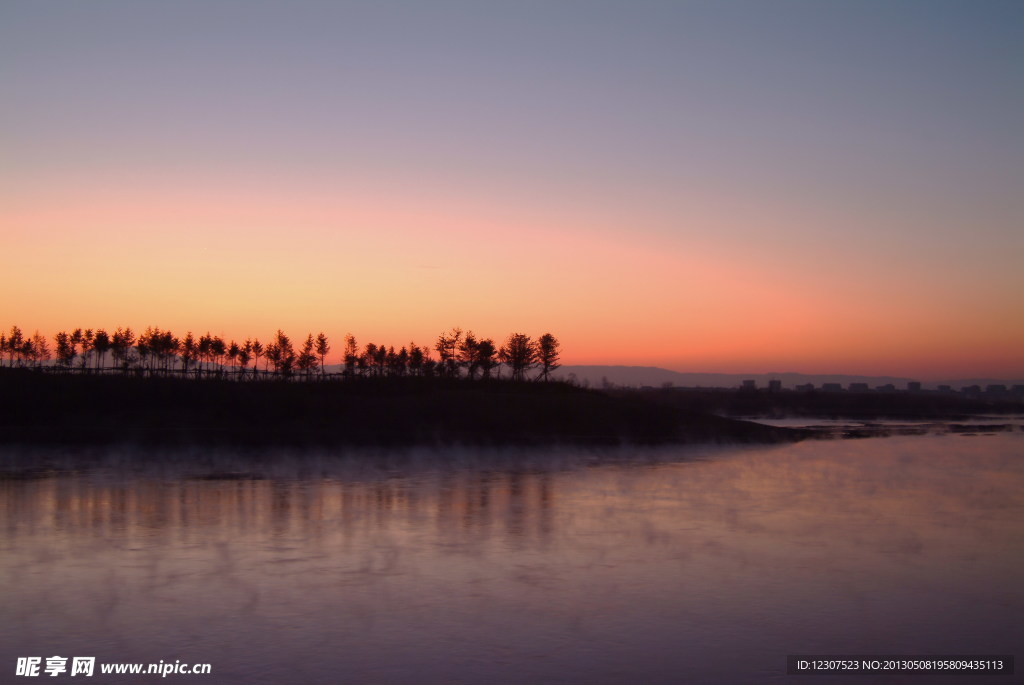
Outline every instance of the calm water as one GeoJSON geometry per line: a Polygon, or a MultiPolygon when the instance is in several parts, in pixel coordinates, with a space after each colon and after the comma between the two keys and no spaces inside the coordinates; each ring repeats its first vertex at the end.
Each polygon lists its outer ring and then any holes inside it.
{"type": "MultiPolygon", "coordinates": [[[[279,455],[252,465],[222,454],[147,454],[165,465],[143,469],[131,466],[136,455],[104,454],[98,465],[35,478],[0,480],[0,682],[12,682],[17,656],[96,656],[99,662],[208,662],[211,676],[170,676],[162,682],[253,683],[625,683],[898,682],[882,678],[785,676],[785,655],[792,653],[1014,653],[1024,655],[1024,432],[972,436],[938,435],[815,442],[764,448],[695,448],[597,454],[582,452],[505,454],[464,451],[377,456],[279,455]],[[243,471],[244,478],[203,478],[243,471]]],[[[40,458],[59,468],[73,463],[56,453],[28,454],[0,452],[4,465],[40,458]]],[[[109,676],[108,682],[149,682],[157,677],[109,676]]]]}

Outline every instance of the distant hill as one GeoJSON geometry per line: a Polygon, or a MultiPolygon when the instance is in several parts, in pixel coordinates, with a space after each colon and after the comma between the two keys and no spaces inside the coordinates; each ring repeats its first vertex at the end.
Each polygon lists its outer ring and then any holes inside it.
{"type": "MultiPolygon", "coordinates": [[[[845,388],[851,383],[866,383],[872,389],[878,386],[892,384],[898,389],[906,389],[907,383],[917,379],[907,377],[865,376],[842,374],[805,374],[793,372],[738,374],[703,373],[683,373],[657,367],[637,366],[568,365],[555,370],[555,377],[565,379],[573,376],[582,384],[598,388],[607,383],[618,386],[640,387],[645,386],[657,387],[669,383],[679,387],[732,388],[740,386],[744,380],[754,380],[758,387],[766,387],[769,380],[780,380],[784,389],[810,383],[818,387],[825,383],[839,383],[845,388]]],[[[982,378],[978,379],[958,379],[921,382],[924,389],[934,389],[941,385],[949,385],[955,389],[972,385],[1003,384],[1009,386],[1016,384],[1024,384],[1024,380],[1014,380],[982,378]]]]}

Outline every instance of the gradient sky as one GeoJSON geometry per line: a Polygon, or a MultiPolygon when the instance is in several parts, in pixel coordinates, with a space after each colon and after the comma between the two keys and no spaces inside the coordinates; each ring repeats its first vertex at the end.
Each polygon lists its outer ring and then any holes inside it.
{"type": "Polygon", "coordinates": [[[499,339],[511,332],[554,333],[564,343],[563,363],[659,365],[681,371],[889,373],[923,378],[1024,375],[1024,2],[716,0],[712,2],[599,1],[425,2],[4,0],[0,13],[0,327],[54,332],[73,327],[156,327],[266,339],[280,326],[295,338],[324,329],[339,350],[346,331],[367,343],[429,343],[452,325],[499,339]]]}

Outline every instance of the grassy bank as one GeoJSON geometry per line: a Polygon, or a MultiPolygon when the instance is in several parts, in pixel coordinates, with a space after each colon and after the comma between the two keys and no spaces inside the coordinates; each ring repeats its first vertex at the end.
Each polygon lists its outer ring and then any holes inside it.
{"type": "Polygon", "coordinates": [[[360,378],[339,382],[241,382],[219,379],[142,378],[116,375],[58,375],[15,369],[0,371],[0,441],[10,444],[101,444],[105,443],[247,445],[356,445],[485,444],[489,445],[662,443],[673,442],[773,442],[805,438],[804,432],[766,427],[658,403],[639,396],[616,396],[563,384],[414,378],[360,378]]]}

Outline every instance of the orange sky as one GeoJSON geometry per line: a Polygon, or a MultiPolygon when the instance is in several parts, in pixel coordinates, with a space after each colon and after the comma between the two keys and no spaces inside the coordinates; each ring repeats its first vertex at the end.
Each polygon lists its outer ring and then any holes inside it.
{"type": "Polygon", "coordinates": [[[454,325],[500,341],[512,332],[553,333],[563,342],[565,364],[655,365],[681,371],[893,374],[928,379],[980,376],[1024,379],[1024,157],[1018,128],[1024,112],[1019,95],[1019,7],[950,4],[946,13],[886,3],[801,9],[740,1],[731,9],[672,3],[635,11],[630,3],[595,6],[585,28],[566,7],[548,10],[542,21],[518,4],[417,9],[269,3],[240,21],[227,8],[184,0],[151,8],[130,3],[42,10],[31,2],[11,6],[0,24],[0,83],[6,88],[0,130],[0,324],[51,335],[62,329],[131,326],[267,339],[280,327],[296,339],[323,330],[339,349],[348,331],[361,342],[429,344],[454,325]]]}
{"type": "MultiPolygon", "coordinates": [[[[441,331],[456,325],[499,340],[514,330],[536,335],[550,330],[563,341],[565,363],[657,365],[678,370],[744,372],[776,370],[910,374],[924,377],[1019,373],[1024,339],[1024,317],[1007,316],[1019,294],[993,292],[984,285],[928,278],[911,264],[872,273],[867,262],[837,262],[823,269],[820,254],[792,245],[790,258],[781,262],[769,253],[699,240],[683,246],[663,237],[629,233],[624,218],[559,207],[523,210],[433,194],[395,198],[382,191],[351,196],[277,187],[236,187],[223,191],[212,185],[166,190],[83,185],[51,204],[45,194],[5,198],[2,225],[8,250],[2,275],[4,291],[18,295],[5,301],[3,324],[51,333],[73,327],[161,326],[177,333],[210,331],[229,338],[268,337],[280,326],[295,339],[323,329],[334,341],[337,355],[343,335],[351,331],[361,343],[432,343],[441,331]]],[[[685,221],[730,230],[712,210],[696,207],[685,221]]]]}

